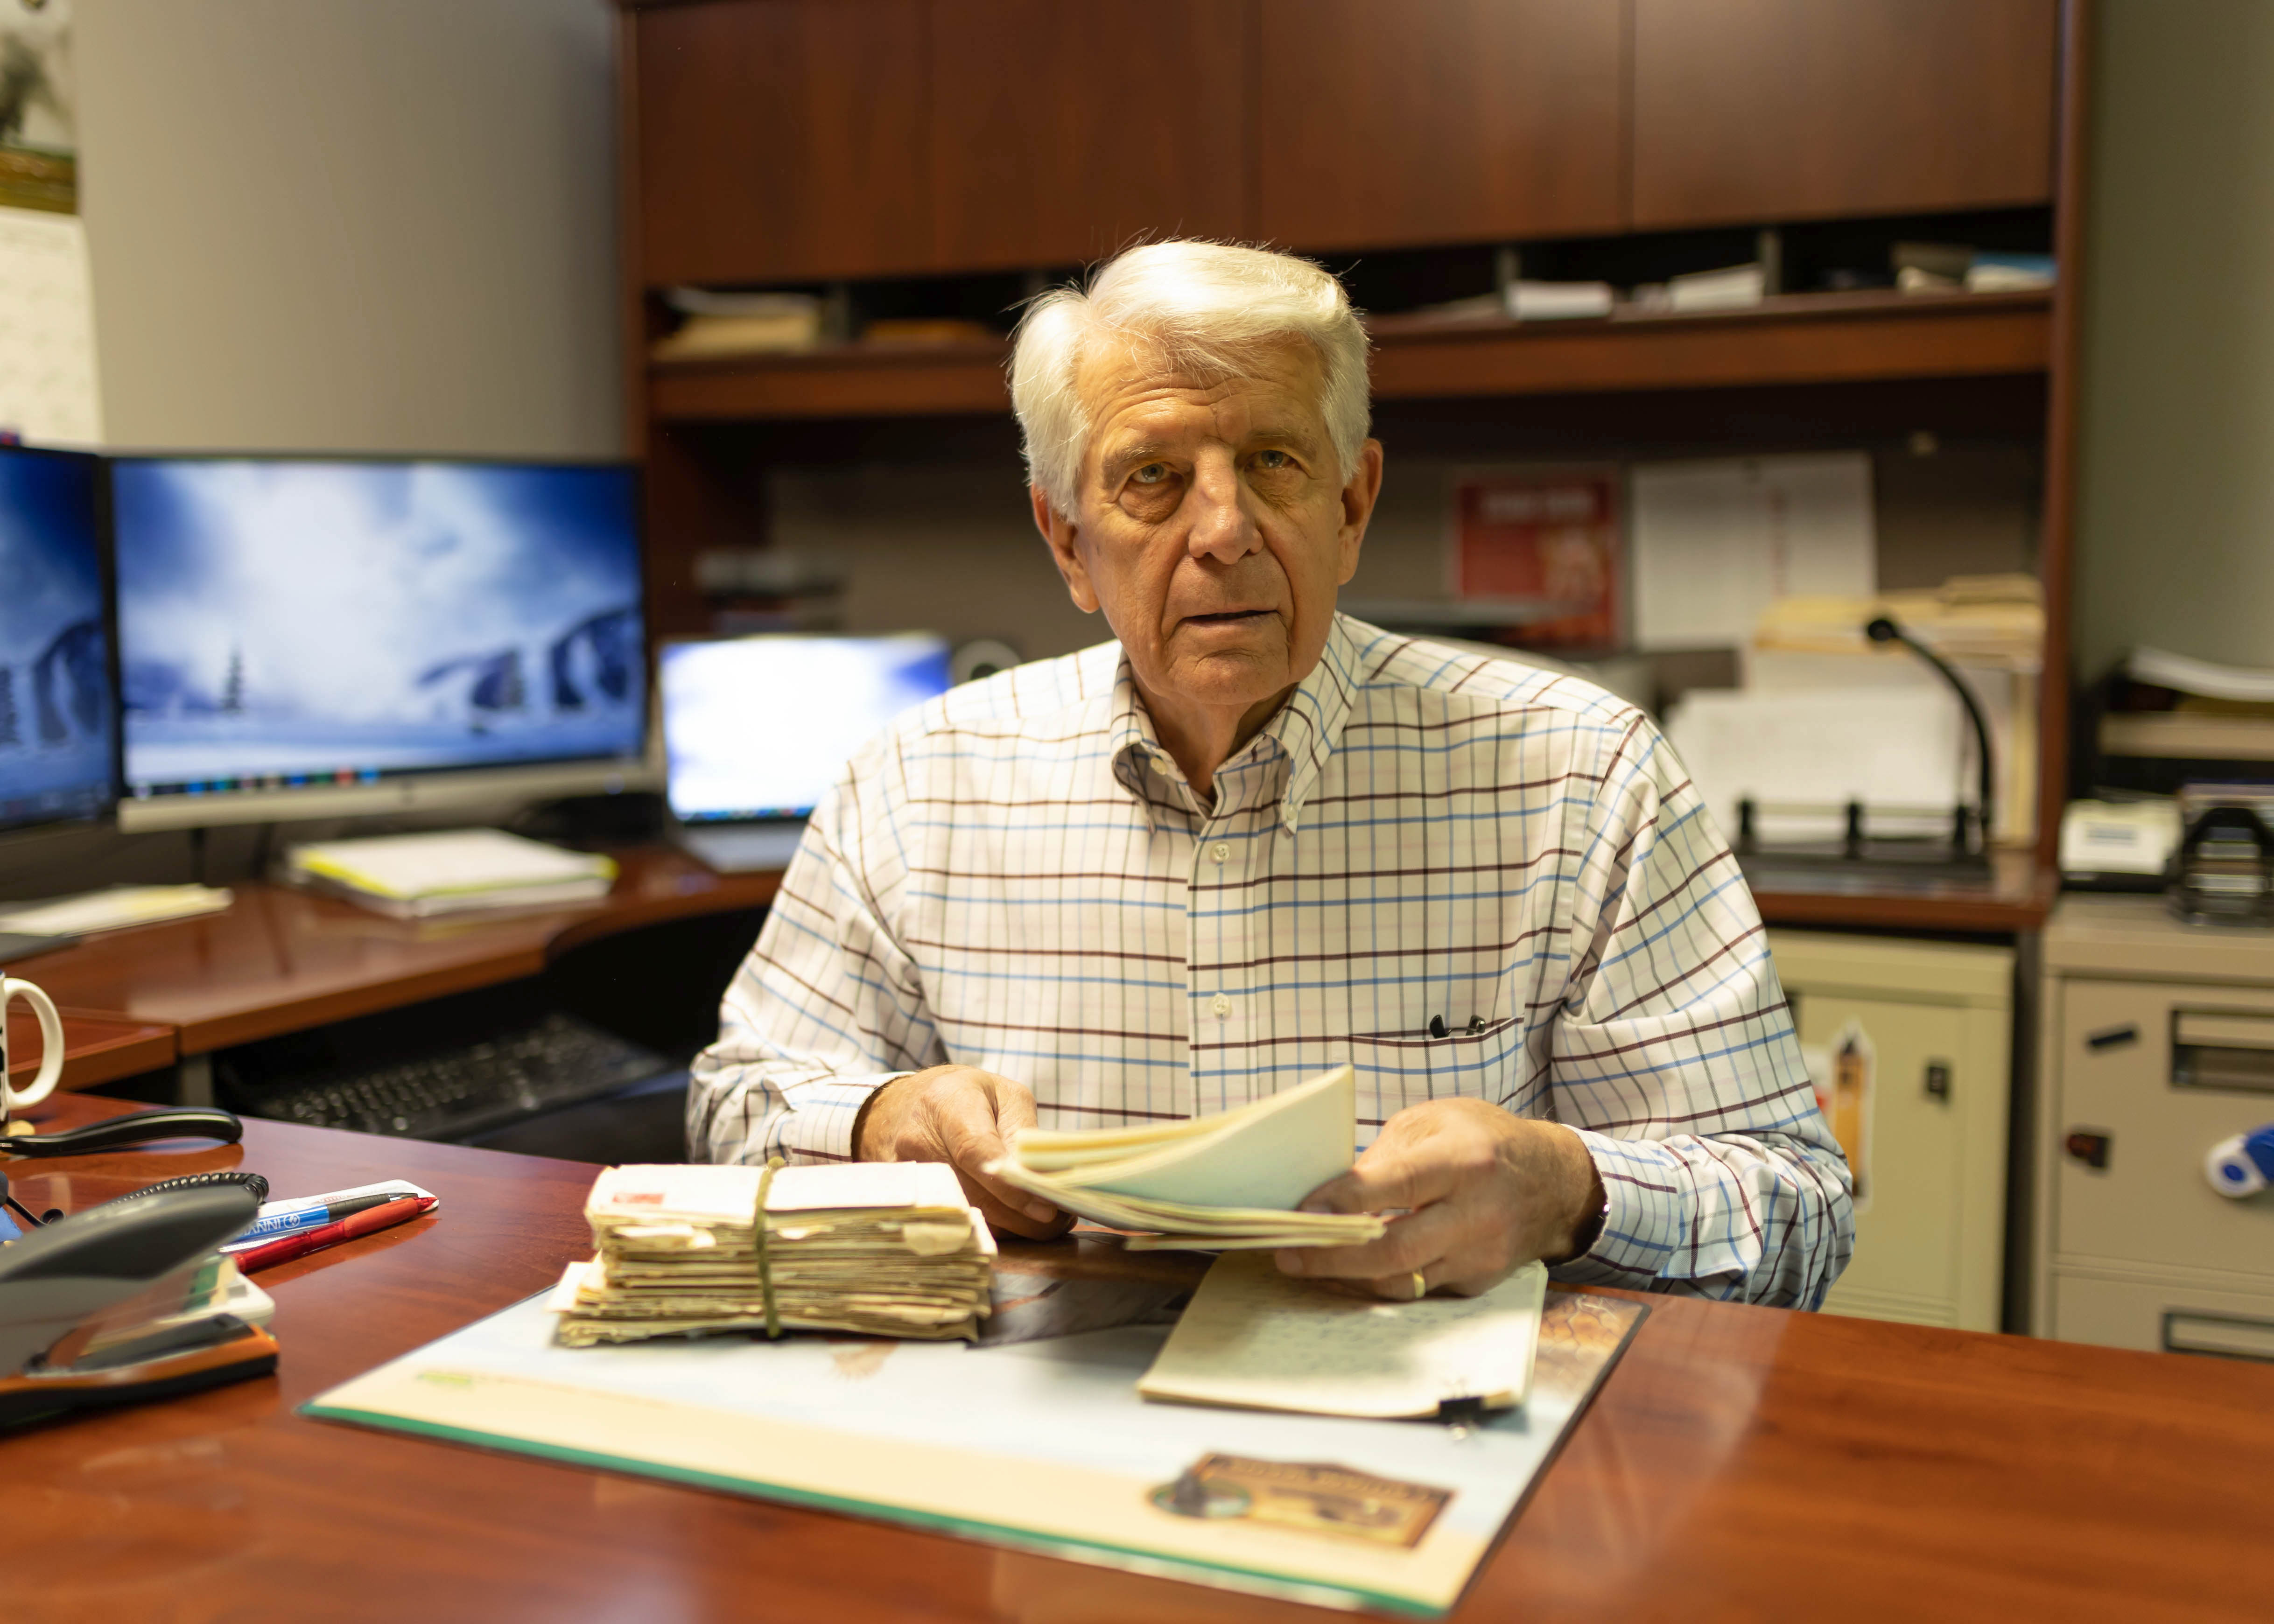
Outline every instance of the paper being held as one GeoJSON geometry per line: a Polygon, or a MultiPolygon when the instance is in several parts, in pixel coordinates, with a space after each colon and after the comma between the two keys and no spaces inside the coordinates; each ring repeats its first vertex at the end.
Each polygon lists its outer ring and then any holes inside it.
{"type": "Polygon", "coordinates": [[[1132,1241],[1132,1248],[1183,1245],[1229,1250],[1358,1244],[1380,1236],[1385,1222],[1375,1215],[1302,1213],[1292,1209],[1311,1191],[1347,1169],[1354,1160],[1356,1074],[1347,1064],[1297,1086],[1231,1112],[1142,1128],[1070,1132],[1028,1129],[1013,1135],[1007,1155],[990,1164],[986,1172],[1084,1218],[1120,1229],[1153,1232],[1132,1241]]]}

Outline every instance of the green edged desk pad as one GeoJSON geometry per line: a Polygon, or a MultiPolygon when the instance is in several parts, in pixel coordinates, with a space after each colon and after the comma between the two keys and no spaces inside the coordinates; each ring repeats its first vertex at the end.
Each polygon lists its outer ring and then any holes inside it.
{"type": "Polygon", "coordinates": [[[1646,1313],[1644,1304],[1585,1293],[1549,1292],[1529,1402],[1472,1426],[1321,1417],[1148,1402],[1134,1389],[1168,1331],[1140,1325],[995,1347],[798,1335],[773,1342],[738,1335],[571,1350],[556,1346],[542,1293],[330,1390],[304,1407],[308,1415],[852,1514],[1050,1555],[1329,1606],[1436,1616],[1450,1608],[1646,1313]]]}

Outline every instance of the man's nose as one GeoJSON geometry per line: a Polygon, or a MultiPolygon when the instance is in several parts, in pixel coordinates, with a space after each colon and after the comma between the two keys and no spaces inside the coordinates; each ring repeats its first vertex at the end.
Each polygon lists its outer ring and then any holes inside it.
{"type": "Polygon", "coordinates": [[[1220,563],[1230,564],[1262,546],[1261,532],[1244,503],[1244,489],[1229,458],[1202,460],[1187,498],[1193,518],[1186,545],[1193,557],[1211,557],[1220,563]]]}

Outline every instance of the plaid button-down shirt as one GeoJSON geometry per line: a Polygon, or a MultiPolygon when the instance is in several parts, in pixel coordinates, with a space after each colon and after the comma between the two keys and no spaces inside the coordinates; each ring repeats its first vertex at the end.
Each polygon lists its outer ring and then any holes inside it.
{"type": "Polygon", "coordinates": [[[1395,636],[1338,616],[1321,662],[1273,719],[1216,774],[1212,805],[1197,797],[1156,734],[1116,643],[1018,668],[923,705],[862,750],[812,821],[758,941],[726,995],[720,1040],[696,1064],[689,1124],[695,1152],[718,1161],[847,1158],[859,1106],[891,1077],[943,1063],[972,1065],[1027,1084],[1045,1127],[1093,1127],[1224,1111],[1348,1060],[1358,1073],[1361,1145],[1402,1108],[1462,1094],[1577,1129],[1596,1162],[1610,1205],[1600,1237],[1560,1278],[1815,1306],[1853,1249],[1849,1169],[1820,1116],[1751,894],[1679,764],[1645,715],[1584,681],[1395,636]]]}

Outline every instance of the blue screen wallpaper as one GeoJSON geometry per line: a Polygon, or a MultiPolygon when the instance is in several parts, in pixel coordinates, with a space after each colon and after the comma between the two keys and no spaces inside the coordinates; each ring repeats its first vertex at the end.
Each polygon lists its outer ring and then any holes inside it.
{"type": "Polygon", "coordinates": [[[97,816],[109,805],[112,786],[114,729],[96,520],[97,466],[91,459],[0,448],[0,828],[97,816]]]}
{"type": "Polygon", "coordinates": [[[636,756],[644,745],[645,706],[635,485],[628,469],[486,464],[154,460],[116,463],[113,484],[128,788],[139,795],[350,781],[407,771],[636,756]]]}

